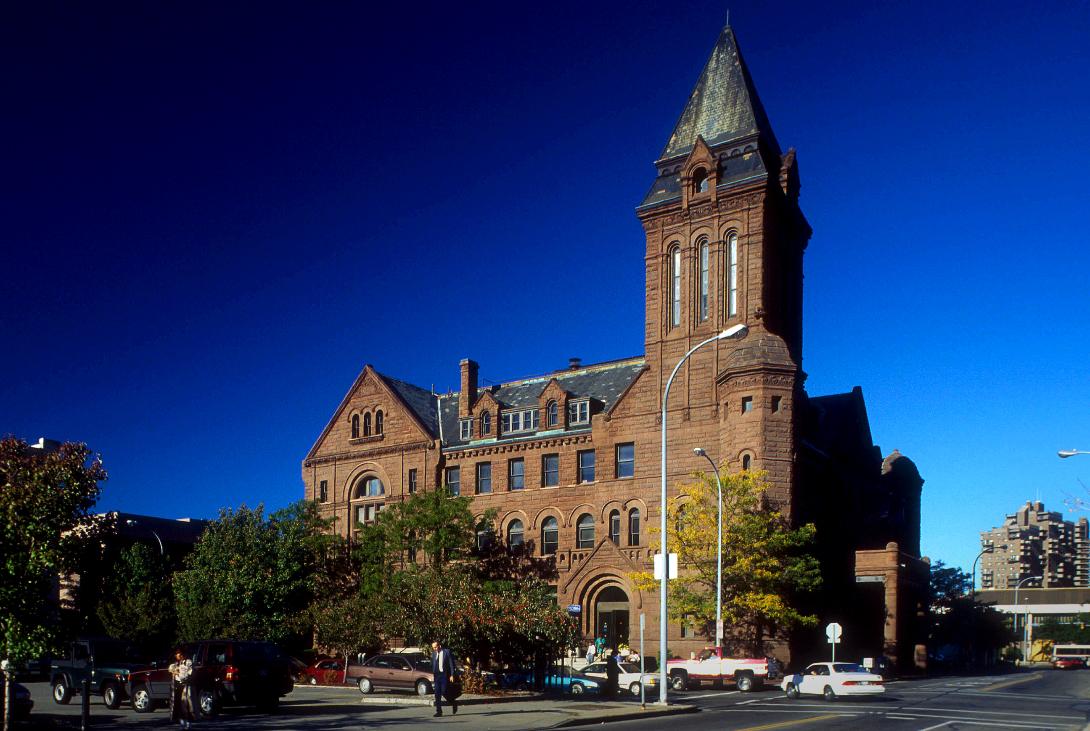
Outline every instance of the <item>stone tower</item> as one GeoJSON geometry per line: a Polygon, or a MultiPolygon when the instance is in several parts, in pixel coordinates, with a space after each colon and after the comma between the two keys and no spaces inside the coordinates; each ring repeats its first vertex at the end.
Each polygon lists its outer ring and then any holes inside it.
{"type": "Polygon", "coordinates": [[[795,403],[802,395],[802,258],[811,230],[798,206],[799,183],[794,150],[782,153],[742,57],[732,28],[725,26],[656,165],[657,176],[637,212],[646,233],[645,354],[660,393],[674,366],[692,346],[735,324],[746,323],[750,334],[740,341],[723,341],[699,350],[679,372],[671,391],[671,419],[698,422],[715,420],[719,458],[733,468],[765,469],[774,487],[771,496],[781,509],[790,512],[796,439],[795,403]]]}

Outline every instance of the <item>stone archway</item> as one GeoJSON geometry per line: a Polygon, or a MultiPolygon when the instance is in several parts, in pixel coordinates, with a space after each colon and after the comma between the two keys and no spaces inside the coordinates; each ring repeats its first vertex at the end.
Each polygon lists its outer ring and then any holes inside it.
{"type": "Polygon", "coordinates": [[[596,637],[601,636],[605,638],[608,647],[629,643],[630,635],[630,601],[627,593],[619,584],[611,583],[602,587],[593,597],[590,608],[590,615],[593,619],[592,633],[596,637]]]}

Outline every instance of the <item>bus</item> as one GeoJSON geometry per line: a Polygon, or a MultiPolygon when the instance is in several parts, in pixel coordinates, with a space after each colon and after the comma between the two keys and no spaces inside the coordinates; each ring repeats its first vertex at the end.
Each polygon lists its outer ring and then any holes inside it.
{"type": "Polygon", "coordinates": [[[1076,657],[1082,659],[1085,663],[1090,657],[1090,645],[1086,644],[1053,644],[1052,651],[1052,659],[1053,663],[1058,657],[1076,657]]]}

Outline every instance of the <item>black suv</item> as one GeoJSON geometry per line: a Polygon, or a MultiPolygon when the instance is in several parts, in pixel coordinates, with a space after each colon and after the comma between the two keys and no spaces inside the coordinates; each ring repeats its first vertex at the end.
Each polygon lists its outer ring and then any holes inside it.
{"type": "MultiPolygon", "coordinates": [[[[273,643],[261,641],[208,640],[184,645],[182,650],[193,663],[192,688],[196,710],[204,718],[216,716],[223,705],[255,705],[261,710],[271,711],[277,708],[280,698],[293,690],[294,685],[289,658],[273,643]]],[[[144,713],[153,710],[155,705],[168,705],[170,698],[170,677],[166,664],[154,668],[130,673],[129,693],[135,711],[144,713]]]]}
{"type": "Polygon", "coordinates": [[[68,704],[73,694],[81,693],[83,679],[90,679],[91,694],[101,694],[105,705],[111,709],[116,709],[124,699],[130,669],[146,664],[130,644],[120,641],[102,638],[82,638],[69,644],[61,657],[54,658],[51,664],[49,679],[54,703],[68,704]]]}

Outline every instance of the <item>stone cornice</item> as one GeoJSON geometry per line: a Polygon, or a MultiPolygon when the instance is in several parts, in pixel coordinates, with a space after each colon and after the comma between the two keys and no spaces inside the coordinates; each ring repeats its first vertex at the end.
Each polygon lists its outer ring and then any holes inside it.
{"type": "Polygon", "coordinates": [[[378,447],[359,451],[341,452],[333,454],[309,459],[304,462],[304,466],[309,467],[344,460],[358,460],[362,458],[379,457],[407,451],[432,449],[432,443],[427,441],[419,441],[408,443],[378,447]]]}
{"type": "Polygon", "coordinates": [[[444,453],[447,458],[463,458],[506,453],[527,451],[569,445],[592,443],[592,436],[590,432],[582,434],[556,437],[530,441],[523,441],[505,444],[497,444],[479,447],[468,448],[444,453]]]}

